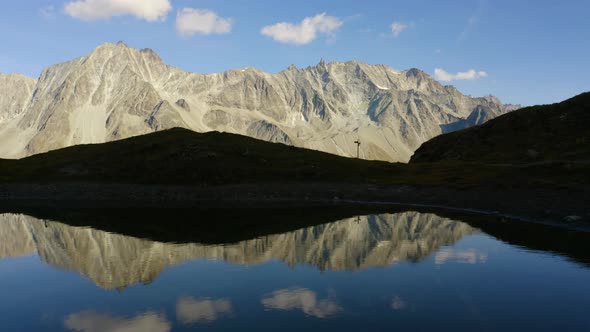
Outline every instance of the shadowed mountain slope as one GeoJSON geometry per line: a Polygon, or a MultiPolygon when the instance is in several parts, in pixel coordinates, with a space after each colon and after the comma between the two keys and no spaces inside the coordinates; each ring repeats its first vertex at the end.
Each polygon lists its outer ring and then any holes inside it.
{"type": "Polygon", "coordinates": [[[590,161],[590,91],[562,102],[554,104],[528,107],[503,115],[480,126],[475,127],[439,136],[423,144],[415,153],[411,159],[411,163],[426,162],[451,161],[463,161],[493,163],[529,163],[561,160],[566,161],[590,161]]]}

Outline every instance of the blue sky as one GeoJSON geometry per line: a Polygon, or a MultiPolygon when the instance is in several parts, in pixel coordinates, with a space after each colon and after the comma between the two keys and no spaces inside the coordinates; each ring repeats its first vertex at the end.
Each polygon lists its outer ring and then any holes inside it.
{"type": "Polygon", "coordinates": [[[322,57],[329,61],[357,60],[370,63],[383,63],[400,70],[416,67],[453,85],[466,94],[477,96],[493,93],[505,102],[527,105],[556,102],[590,89],[590,1],[471,0],[453,1],[301,0],[297,1],[217,0],[31,0],[27,1],[3,1],[0,5],[0,73],[16,72],[37,78],[44,67],[84,55],[102,43],[122,41],[133,47],[154,49],[167,63],[189,71],[206,73],[251,66],[270,72],[277,72],[292,64],[302,67],[316,64],[322,57]]]}

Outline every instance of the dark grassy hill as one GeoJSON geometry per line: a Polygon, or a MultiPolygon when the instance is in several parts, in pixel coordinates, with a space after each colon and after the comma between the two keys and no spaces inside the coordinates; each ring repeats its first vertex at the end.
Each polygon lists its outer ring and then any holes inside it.
{"type": "Polygon", "coordinates": [[[475,127],[439,136],[423,144],[415,153],[411,159],[411,163],[447,161],[464,161],[488,163],[528,163],[561,160],[566,161],[590,161],[590,91],[562,102],[550,105],[528,107],[503,115],[480,126],[475,127]]]}
{"type": "Polygon", "coordinates": [[[155,185],[162,184],[207,186],[233,184],[286,183],[336,183],[389,185],[394,184],[456,187],[461,188],[483,185],[502,186],[559,185],[577,185],[590,183],[590,173],[585,165],[556,164],[521,167],[501,167],[476,163],[455,162],[405,164],[347,158],[326,153],[262,141],[239,135],[215,132],[198,133],[183,129],[173,129],[102,144],[79,145],[32,156],[19,160],[0,160],[0,183],[68,183],[77,182],[143,184],[155,185]]]}
{"type": "Polygon", "coordinates": [[[184,129],[177,128],[102,144],[79,145],[32,156],[19,160],[0,160],[0,181],[7,182],[40,181],[40,182],[83,181],[114,183],[184,184],[206,184],[204,185],[287,181],[349,181],[354,182],[364,179],[379,180],[379,175],[386,174],[393,164],[377,161],[367,161],[341,157],[326,153],[267,142],[239,135],[215,132],[199,133],[184,129]]]}

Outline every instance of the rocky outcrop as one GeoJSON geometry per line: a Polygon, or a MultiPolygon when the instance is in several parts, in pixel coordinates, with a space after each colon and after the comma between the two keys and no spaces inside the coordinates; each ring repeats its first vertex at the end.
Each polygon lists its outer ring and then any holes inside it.
{"type": "Polygon", "coordinates": [[[18,116],[24,111],[31,96],[37,80],[21,75],[15,74],[5,75],[0,73],[0,124],[8,121],[18,116]]]}
{"type": "Polygon", "coordinates": [[[353,218],[281,234],[271,235],[227,245],[173,244],[150,241],[87,228],[69,226],[56,222],[39,220],[32,217],[15,214],[0,215],[0,257],[11,257],[36,253],[48,264],[63,269],[77,272],[89,278],[99,286],[105,288],[121,288],[138,283],[150,283],[167,267],[192,259],[216,259],[238,264],[257,264],[272,260],[280,260],[290,265],[307,264],[322,270],[347,271],[363,269],[374,266],[387,266],[399,261],[418,261],[428,256],[442,246],[453,244],[464,236],[471,234],[476,231],[465,223],[439,217],[433,214],[423,214],[415,212],[353,218]]]}
{"type": "Polygon", "coordinates": [[[473,98],[463,95],[451,86],[443,86],[419,69],[399,71],[384,65],[370,65],[354,61],[325,63],[303,69],[292,66],[278,74],[269,74],[253,68],[248,68],[207,75],[186,72],[167,65],[150,49],[137,50],[119,43],[102,45],[86,56],[45,69],[37,80],[21,78],[21,84],[0,84],[0,92],[10,100],[0,99],[0,138],[11,137],[0,141],[0,158],[19,157],[77,144],[99,143],[174,127],[183,127],[200,132],[217,130],[252,136],[261,139],[315,149],[346,156],[356,156],[355,139],[363,141],[361,158],[395,161],[408,161],[414,150],[427,140],[442,133],[441,126],[467,119],[478,108],[484,107],[489,117],[505,113],[509,109],[493,97],[473,98]]]}

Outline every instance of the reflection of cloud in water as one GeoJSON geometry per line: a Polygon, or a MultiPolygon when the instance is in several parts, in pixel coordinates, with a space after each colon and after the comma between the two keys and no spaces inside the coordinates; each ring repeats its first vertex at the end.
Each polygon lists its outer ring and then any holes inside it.
{"type": "Polygon", "coordinates": [[[232,313],[232,306],[230,301],[225,299],[211,300],[213,299],[197,299],[190,297],[183,297],[178,300],[176,307],[177,320],[183,324],[190,324],[200,322],[210,322],[216,320],[221,317],[232,313]]]}
{"type": "Polygon", "coordinates": [[[69,315],[65,321],[65,326],[73,331],[86,332],[166,332],[171,330],[171,325],[162,314],[151,312],[147,312],[132,318],[124,318],[114,317],[108,314],[104,314],[90,311],[69,315]]]}
{"type": "Polygon", "coordinates": [[[436,253],[435,258],[435,264],[440,265],[450,262],[455,262],[459,263],[470,264],[485,263],[488,257],[486,253],[479,253],[474,249],[464,250],[442,249],[436,253]]]}
{"type": "Polygon", "coordinates": [[[400,297],[399,296],[395,296],[392,301],[392,303],[391,305],[394,310],[403,310],[407,307],[407,303],[400,297]]]}
{"type": "Polygon", "coordinates": [[[266,308],[282,310],[292,310],[297,309],[302,310],[305,314],[319,318],[325,318],[341,311],[341,307],[334,301],[327,299],[318,300],[316,293],[308,289],[302,288],[296,289],[283,289],[275,291],[266,297],[262,299],[262,303],[266,308]]]}

